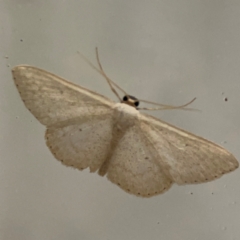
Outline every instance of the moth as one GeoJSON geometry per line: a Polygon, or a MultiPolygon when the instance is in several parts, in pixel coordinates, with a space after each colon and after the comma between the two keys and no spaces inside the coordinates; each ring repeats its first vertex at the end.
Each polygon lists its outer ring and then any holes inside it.
{"type": "MultiPolygon", "coordinates": [[[[46,126],[45,140],[46,144],[56,159],[60,161],[65,165],[82,170],[89,168],[91,172],[97,172],[102,176],[106,175],[109,180],[127,192],[142,197],[150,197],[167,191],[173,183],[180,185],[202,183],[211,181],[220,177],[224,174],[233,171],[240,165],[233,155],[219,145],[169,124],[152,116],[140,112],[138,99],[126,93],[115,83],[107,77],[102,67],[97,52],[98,68],[85,59],[92,67],[105,77],[110,87],[119,99],[117,103],[95,92],[67,81],[58,76],[38,68],[26,65],[17,66],[12,69],[12,73],[16,86],[25,105],[41,124],[46,126]],[[122,90],[125,94],[122,100],[115,88],[122,90]]],[[[153,109],[163,109],[186,108],[188,104],[177,107],[161,105],[153,109]]]]}

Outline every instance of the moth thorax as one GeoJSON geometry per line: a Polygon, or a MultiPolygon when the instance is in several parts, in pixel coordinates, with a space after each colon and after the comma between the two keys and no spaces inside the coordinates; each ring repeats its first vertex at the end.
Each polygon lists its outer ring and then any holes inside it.
{"type": "Polygon", "coordinates": [[[114,115],[113,119],[115,123],[116,122],[122,130],[132,126],[136,124],[136,121],[138,121],[139,115],[139,111],[132,107],[126,104],[122,103],[116,103],[114,107],[114,115]]]}

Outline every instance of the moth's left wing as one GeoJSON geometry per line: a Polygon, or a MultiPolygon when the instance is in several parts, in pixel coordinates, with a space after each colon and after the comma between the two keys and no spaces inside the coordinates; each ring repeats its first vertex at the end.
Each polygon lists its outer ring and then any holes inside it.
{"type": "Polygon", "coordinates": [[[50,150],[57,160],[61,161],[64,165],[73,167],[82,170],[89,167],[90,171],[94,172],[101,167],[101,166],[107,159],[108,154],[111,150],[112,130],[113,121],[111,115],[104,115],[102,116],[94,116],[96,117],[83,122],[79,121],[74,124],[56,128],[56,127],[47,129],[45,137],[46,139],[46,143],[50,150]]]}
{"type": "Polygon", "coordinates": [[[238,168],[239,164],[235,157],[225,149],[212,142],[197,136],[159,120],[149,115],[141,114],[140,121],[143,126],[148,126],[148,130],[143,132],[145,136],[158,153],[159,157],[158,162],[167,175],[175,182],[180,185],[183,184],[200,183],[210,181],[220,177],[224,174],[232,171],[238,168]]]}
{"type": "Polygon", "coordinates": [[[34,116],[43,124],[47,126],[56,127],[74,124],[80,120],[81,122],[90,120],[96,116],[102,115],[107,115],[112,113],[112,107],[114,104],[111,100],[99,94],[72,83],[62,78],[44,70],[35,67],[24,65],[13,67],[12,72],[14,81],[22,99],[25,105],[34,116]]]}

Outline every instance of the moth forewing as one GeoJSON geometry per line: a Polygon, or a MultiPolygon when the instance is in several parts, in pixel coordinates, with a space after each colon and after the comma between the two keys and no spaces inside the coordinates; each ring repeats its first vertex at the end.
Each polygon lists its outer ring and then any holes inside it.
{"type": "Polygon", "coordinates": [[[114,103],[104,96],[72,83],[44,70],[34,67],[25,65],[21,65],[13,68],[12,70],[13,78],[22,99],[25,105],[34,116],[43,124],[47,126],[59,125],[59,123],[66,123],[85,119],[86,121],[94,115],[100,115],[109,114],[109,112],[114,103]]]}
{"type": "Polygon", "coordinates": [[[142,121],[150,128],[145,133],[150,142],[153,144],[159,155],[160,163],[164,169],[169,169],[169,172],[174,182],[178,184],[199,183],[210,181],[220,177],[224,174],[235,170],[239,165],[235,157],[224,148],[212,142],[188,132],[173,126],[151,116],[142,114],[142,121]]]}

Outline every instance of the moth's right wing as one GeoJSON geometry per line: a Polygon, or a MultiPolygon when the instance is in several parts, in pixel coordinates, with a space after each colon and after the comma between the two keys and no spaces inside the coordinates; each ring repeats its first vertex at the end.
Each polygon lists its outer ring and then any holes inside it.
{"type": "Polygon", "coordinates": [[[25,105],[36,118],[44,125],[48,126],[63,125],[61,126],[70,125],[72,121],[74,123],[79,119],[88,121],[96,116],[109,114],[112,110],[113,102],[107,98],[101,95],[79,86],[65,80],[53,74],[41,69],[34,67],[25,65],[21,65],[13,68],[12,70],[13,78],[22,99],[25,105]]]}
{"type": "Polygon", "coordinates": [[[148,130],[148,126],[141,128],[138,121],[136,120],[135,125],[127,129],[123,136],[119,139],[117,144],[110,159],[107,171],[107,178],[112,182],[116,184],[121,188],[127,192],[136,195],[136,196],[149,197],[160,194],[166,191],[171,187],[172,183],[171,177],[167,176],[164,171],[163,167],[158,163],[159,157],[157,152],[152,144],[148,140],[144,135],[144,131],[148,130]]]}
{"type": "Polygon", "coordinates": [[[238,168],[239,164],[235,157],[225,149],[214,143],[164,122],[149,115],[141,114],[141,123],[145,128],[148,127],[148,130],[143,132],[145,136],[158,153],[159,157],[158,162],[167,176],[179,185],[183,184],[200,183],[210,181],[220,177],[224,174],[232,171],[238,168]]]}

